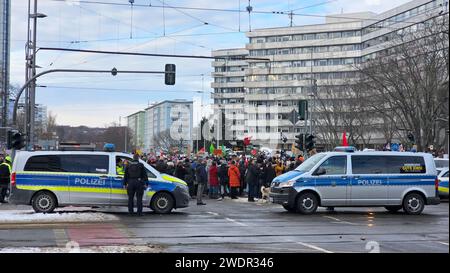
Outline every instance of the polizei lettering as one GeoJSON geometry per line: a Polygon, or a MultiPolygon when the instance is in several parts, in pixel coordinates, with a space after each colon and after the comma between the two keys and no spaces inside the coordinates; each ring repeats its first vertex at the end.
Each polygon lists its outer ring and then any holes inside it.
{"type": "Polygon", "coordinates": [[[382,180],[366,180],[362,179],[364,180],[358,180],[358,185],[375,186],[384,184],[382,182],[382,180]]]}
{"type": "Polygon", "coordinates": [[[104,186],[106,185],[106,181],[105,179],[95,178],[75,178],[75,185],[95,186],[104,186]]]}

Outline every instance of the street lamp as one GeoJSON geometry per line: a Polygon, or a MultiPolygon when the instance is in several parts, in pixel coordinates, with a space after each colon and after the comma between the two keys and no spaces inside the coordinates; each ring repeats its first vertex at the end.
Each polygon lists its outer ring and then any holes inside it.
{"type": "MultiPolygon", "coordinates": [[[[33,13],[28,12],[28,33],[30,29],[30,21],[33,20],[33,24],[32,41],[30,41],[30,35],[28,35],[27,42],[27,46],[26,59],[27,63],[26,70],[26,81],[36,76],[36,68],[39,68],[36,64],[37,42],[37,19],[47,17],[47,15],[42,13],[37,13],[37,0],[34,0],[34,9],[33,13]],[[30,46],[32,47],[30,53],[30,46]]],[[[27,107],[26,111],[28,116],[26,124],[28,135],[28,147],[31,147],[34,143],[35,127],[35,104],[36,82],[35,78],[32,82],[30,90],[28,91],[27,102],[27,107]]],[[[28,1],[28,9],[30,12],[30,1],[28,1]]]]}

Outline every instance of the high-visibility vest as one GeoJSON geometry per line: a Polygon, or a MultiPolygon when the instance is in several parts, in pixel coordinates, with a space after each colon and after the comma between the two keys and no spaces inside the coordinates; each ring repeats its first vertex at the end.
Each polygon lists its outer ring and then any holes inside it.
{"type": "Polygon", "coordinates": [[[5,162],[4,162],[0,164],[0,167],[2,165],[6,165],[8,167],[10,175],[11,173],[11,169],[12,171],[11,165],[5,162]]]}
{"type": "Polygon", "coordinates": [[[124,167],[122,166],[118,166],[120,165],[116,166],[116,171],[117,175],[124,175],[125,171],[124,173],[124,167]]]}

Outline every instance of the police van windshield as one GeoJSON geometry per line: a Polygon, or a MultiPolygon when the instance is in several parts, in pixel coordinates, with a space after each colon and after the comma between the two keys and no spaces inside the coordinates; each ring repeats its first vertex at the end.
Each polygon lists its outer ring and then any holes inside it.
{"type": "Polygon", "coordinates": [[[323,153],[319,153],[311,157],[306,160],[298,167],[294,170],[301,172],[308,172],[322,159],[327,155],[323,153]]]}

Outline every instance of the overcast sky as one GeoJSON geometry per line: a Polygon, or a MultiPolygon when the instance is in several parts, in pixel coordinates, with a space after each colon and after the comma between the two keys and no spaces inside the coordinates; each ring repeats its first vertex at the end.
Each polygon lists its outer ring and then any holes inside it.
{"type": "MultiPolygon", "coordinates": [[[[240,18],[238,12],[228,12],[176,9],[168,7],[163,9],[155,6],[162,5],[162,0],[135,0],[135,5],[146,5],[146,7],[136,6],[131,10],[128,0],[104,0],[105,3],[117,3],[129,5],[105,5],[84,3],[90,1],[39,0],[38,12],[47,14],[47,18],[39,19],[38,28],[38,47],[56,47],[154,53],[193,55],[211,55],[211,50],[238,47],[244,47],[247,40],[245,33],[249,28],[249,20],[248,13],[241,13],[240,18]]],[[[164,63],[175,63],[177,67],[177,82],[175,86],[165,86],[163,77],[154,75],[118,75],[114,78],[109,74],[50,74],[38,79],[38,85],[45,86],[37,89],[37,102],[48,106],[48,110],[57,115],[57,123],[64,125],[83,125],[103,127],[113,122],[125,121],[126,116],[144,108],[151,102],[167,99],[187,99],[194,100],[194,121],[198,120],[200,116],[210,112],[210,107],[200,107],[202,99],[205,105],[211,103],[211,60],[183,59],[102,55],[40,51],[37,55],[37,64],[42,67],[39,71],[57,68],[100,69],[110,69],[115,67],[119,70],[164,70],[164,63]]],[[[321,15],[340,13],[368,11],[379,13],[407,2],[406,0],[274,0],[254,0],[250,2],[255,11],[285,11],[298,9],[297,13],[321,15]]],[[[24,84],[25,56],[24,48],[27,30],[27,0],[13,0],[12,4],[11,63],[11,84],[20,85],[24,84]]],[[[168,0],[164,5],[175,6],[223,9],[238,9],[245,10],[248,0],[168,0]]],[[[252,28],[288,26],[290,21],[287,15],[264,15],[252,14],[251,19],[252,28]]],[[[293,23],[298,25],[324,23],[324,17],[295,16],[293,23]]]]}

